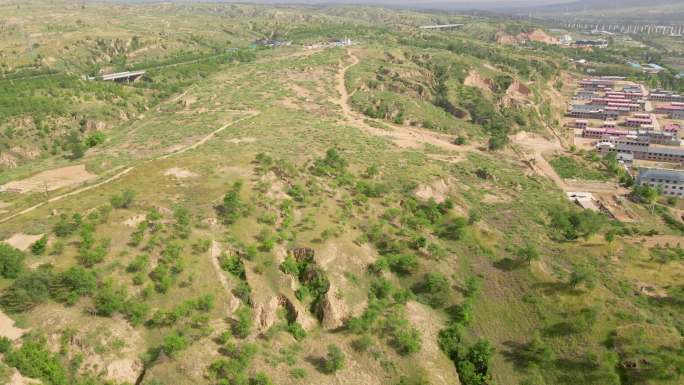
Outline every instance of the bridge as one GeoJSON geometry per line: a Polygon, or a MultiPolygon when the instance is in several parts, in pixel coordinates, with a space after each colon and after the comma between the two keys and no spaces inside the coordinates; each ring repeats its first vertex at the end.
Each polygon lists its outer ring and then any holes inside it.
{"type": "Polygon", "coordinates": [[[421,26],[418,28],[423,29],[429,30],[440,29],[452,29],[457,28],[463,26],[463,24],[443,24],[441,25],[429,25],[421,26]]]}
{"type": "Polygon", "coordinates": [[[145,74],[145,70],[139,70],[137,71],[128,71],[116,73],[109,74],[105,74],[100,76],[90,77],[87,79],[92,80],[112,81],[117,82],[131,82],[137,80],[145,74]]]}

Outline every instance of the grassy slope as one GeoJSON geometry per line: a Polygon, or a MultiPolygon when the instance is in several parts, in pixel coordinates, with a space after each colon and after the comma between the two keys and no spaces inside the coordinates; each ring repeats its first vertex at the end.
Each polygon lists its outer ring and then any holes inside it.
{"type": "MultiPolygon", "coordinates": [[[[471,155],[455,165],[429,159],[422,151],[398,149],[386,139],[370,136],[340,119],[337,106],[328,100],[334,96],[332,78],[345,51],[331,50],[307,56],[292,56],[290,49],[266,52],[257,62],[235,65],[196,83],[189,94],[199,100],[190,107],[168,106],[160,113],[151,111],[125,130],[117,130],[102,152],[86,159],[95,168],[105,170],[119,162],[139,166],[119,180],[73,198],[62,200],[1,225],[2,235],[20,231],[37,233],[47,231],[55,219],[49,216],[51,211],[73,213],[96,207],[124,188],[133,188],[138,195],[133,209],[113,211],[108,224],[98,229],[98,237],[110,237],[113,245],[106,262],[98,267],[103,274],[128,279],[122,268],[137,252],[125,244],[133,229],[121,223],[153,206],[168,208],[179,203],[190,209],[197,225],[214,216],[213,204],[237,178],[246,181],[243,199],[253,199],[258,211],[264,209],[253,187],[259,178],[254,175],[252,161],[258,152],[267,152],[300,165],[335,146],[359,173],[370,163],[378,164],[387,183],[427,183],[440,178],[453,180],[449,193],[463,211],[478,210],[484,215],[480,223],[470,228],[464,240],[448,243],[449,255],[441,261],[422,260],[416,275],[396,282],[408,287],[426,271],[444,271],[457,289],[463,287],[468,276],[482,276],[483,289],[476,303],[472,327],[468,328],[468,341],[487,337],[497,349],[492,366],[495,383],[514,384],[536,371],[517,367],[519,348],[538,330],[559,358],[552,366],[542,371],[545,383],[595,383],[593,364],[606,353],[605,340],[612,331],[632,325],[647,329],[649,347],[666,343],[653,336],[659,329],[682,339],[673,328],[681,309],[632,294],[635,283],[645,279],[662,287],[674,286],[681,275],[681,261],[662,269],[650,261],[645,247],[621,239],[609,248],[599,237],[575,242],[558,242],[548,236],[548,212],[571,206],[547,179],[524,175],[524,167],[511,153],[471,155]],[[259,110],[261,115],[230,127],[198,149],[177,156],[145,162],[141,161],[179,143],[188,143],[238,115],[233,110],[259,110]],[[598,288],[574,290],[566,285],[571,265],[593,264],[601,276],[598,288]],[[599,314],[589,331],[563,332],[564,321],[576,322],[582,309],[600,306],[599,314]],[[513,264],[519,244],[535,243],[543,256],[529,267],[513,264]],[[176,180],[163,174],[170,167],[180,167],[198,174],[195,178],[176,180]],[[308,97],[298,96],[289,83],[295,82],[310,91],[308,97]],[[484,168],[492,174],[491,179],[480,179],[475,172],[484,168]],[[125,162],[110,158],[114,155],[126,155],[125,162]],[[294,97],[296,108],[282,101],[294,97]],[[250,138],[238,144],[230,140],[250,138]]],[[[278,350],[295,342],[283,332],[270,340],[257,340],[262,349],[253,368],[266,371],[280,383],[332,383],[336,379],[319,373],[314,366],[329,342],[340,344],[348,354],[348,366],[337,376],[348,383],[372,383],[396,379],[398,373],[414,373],[420,360],[400,357],[382,342],[376,342],[377,354],[354,354],[348,346],[353,337],[345,333],[331,333],[315,328],[301,344],[296,365],[306,368],[309,376],[303,381],[292,380],[278,350]],[[387,366],[390,361],[396,365],[395,372],[387,366]]],[[[341,200],[323,180],[324,191],[314,198],[322,204],[301,207],[299,216],[313,218],[313,228],[300,231],[296,245],[311,246],[324,258],[331,244],[343,251],[336,264],[360,277],[364,291],[369,279],[347,250],[354,250],[354,239],[367,220],[374,220],[401,196],[396,192],[386,200],[374,199],[345,224],[343,234],[326,243],[314,243],[322,230],[336,225],[341,200]]],[[[205,255],[186,254],[183,280],[195,277],[188,288],[175,287],[167,295],[154,295],[147,301],[152,307],[169,308],[181,299],[212,292],[216,297],[217,308],[210,314],[214,328],[226,329],[228,295],[213,277],[215,273],[205,255]]],[[[175,359],[162,362],[148,372],[147,381],[157,378],[170,383],[206,383],[204,366],[215,357],[217,346],[208,339],[201,339],[175,359]]],[[[20,317],[22,325],[59,333],[59,327],[45,321],[71,319],[59,311],[76,314],[90,306],[87,298],[71,309],[48,303],[20,317]]],[[[198,228],[186,247],[199,236],[225,241],[230,235],[250,244],[261,227],[252,217],[229,229],[221,226],[198,228]]],[[[157,345],[168,330],[137,327],[142,336],[131,344],[140,350],[157,345]]],[[[64,257],[45,257],[60,269],[75,263],[76,246],[68,246],[64,257]]],[[[275,256],[266,252],[256,261],[266,269],[265,277],[278,276],[273,267],[275,256]]],[[[85,315],[74,322],[89,329],[109,320],[85,315]]],[[[360,70],[378,52],[377,48],[361,56],[360,70]]],[[[350,289],[345,295],[357,302],[364,294],[350,289]]],[[[672,232],[655,220],[652,224],[664,233],[672,232]]],[[[460,302],[461,296],[455,289],[450,300],[460,302]]]]}

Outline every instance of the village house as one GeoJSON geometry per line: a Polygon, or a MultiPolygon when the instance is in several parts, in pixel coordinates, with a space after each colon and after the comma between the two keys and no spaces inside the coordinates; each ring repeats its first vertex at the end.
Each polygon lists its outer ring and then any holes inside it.
{"type": "Polygon", "coordinates": [[[677,120],[684,119],[684,103],[678,103],[674,102],[667,105],[662,105],[655,108],[655,113],[665,114],[671,119],[675,119],[677,120]]]}
{"type": "Polygon", "coordinates": [[[576,119],[574,122],[574,126],[575,128],[584,129],[588,127],[588,120],[584,119],[576,119]]]}
{"type": "Polygon", "coordinates": [[[581,119],[601,119],[605,117],[605,109],[599,106],[589,105],[576,104],[578,105],[572,105],[569,112],[570,116],[581,119]]]}
{"type": "Polygon", "coordinates": [[[657,102],[684,102],[684,95],[677,94],[671,91],[661,90],[653,90],[649,96],[649,100],[657,102]]]}
{"type": "Polygon", "coordinates": [[[597,149],[601,154],[616,153],[626,153],[634,155],[634,159],[643,160],[684,164],[684,150],[679,148],[658,147],[646,146],[640,146],[625,144],[615,144],[607,142],[601,142],[595,145],[597,149]]]}
{"type": "Polygon", "coordinates": [[[575,94],[574,98],[580,100],[591,100],[591,99],[599,97],[599,95],[597,91],[589,90],[585,90],[579,89],[575,94]]]}
{"type": "Polygon", "coordinates": [[[663,195],[670,196],[680,197],[684,196],[684,171],[680,170],[653,168],[639,168],[636,183],[641,186],[645,185],[661,189],[663,195]]]}

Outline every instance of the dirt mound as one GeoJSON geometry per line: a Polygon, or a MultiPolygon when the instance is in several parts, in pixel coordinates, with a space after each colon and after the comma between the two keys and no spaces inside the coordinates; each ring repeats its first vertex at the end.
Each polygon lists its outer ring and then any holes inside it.
{"type": "Polygon", "coordinates": [[[526,86],[518,81],[514,81],[508,88],[506,92],[509,93],[517,93],[521,94],[525,96],[530,96],[531,92],[531,90],[526,86]]]}
{"type": "Polygon", "coordinates": [[[425,200],[434,199],[438,203],[444,202],[448,195],[450,188],[447,182],[443,179],[439,179],[434,181],[428,185],[419,185],[414,193],[418,198],[425,200]]]}
{"type": "Polygon", "coordinates": [[[99,316],[95,318],[84,312],[74,311],[59,304],[44,304],[34,309],[26,316],[39,321],[35,328],[44,331],[47,337],[48,345],[52,351],[58,351],[64,342],[68,345],[68,356],[71,360],[79,354],[83,359],[81,368],[85,368],[102,374],[103,378],[120,383],[135,383],[143,367],[141,356],[145,349],[145,343],[142,334],[121,317],[104,318],[99,316]],[[67,336],[63,335],[63,331],[68,328],[74,331],[67,336]]]}
{"type": "Polygon", "coordinates": [[[527,34],[526,34],[528,39],[531,41],[539,42],[547,44],[559,44],[558,39],[545,33],[545,32],[539,29],[537,29],[532,32],[527,34]]]}
{"type": "Polygon", "coordinates": [[[471,70],[468,75],[464,81],[464,85],[474,87],[486,92],[491,92],[494,88],[494,82],[490,79],[483,78],[477,71],[471,70]]]}
{"type": "Polygon", "coordinates": [[[341,292],[331,283],[330,288],[326,294],[321,304],[321,308],[320,308],[322,316],[321,323],[325,329],[336,329],[342,326],[345,320],[349,317],[350,313],[348,305],[339,294],[341,292]]]}
{"type": "Polygon", "coordinates": [[[516,36],[506,34],[502,33],[497,33],[496,38],[497,43],[502,44],[516,44],[520,43],[520,42],[516,36]]]}
{"type": "Polygon", "coordinates": [[[21,233],[16,233],[9,238],[2,242],[6,243],[15,248],[23,251],[27,250],[30,246],[32,244],[41,238],[43,234],[39,235],[32,235],[21,233]]]}
{"type": "Polygon", "coordinates": [[[500,44],[522,44],[528,41],[532,41],[537,42],[548,44],[559,44],[558,39],[545,33],[545,32],[539,29],[537,29],[531,32],[523,32],[516,35],[512,35],[502,32],[498,32],[496,36],[496,41],[500,44]]]}
{"type": "Polygon", "coordinates": [[[506,106],[531,104],[531,101],[529,97],[531,94],[531,90],[526,86],[518,81],[514,81],[507,89],[504,97],[502,98],[501,103],[506,106]]]}
{"type": "Polygon", "coordinates": [[[97,175],[89,173],[86,169],[84,165],[75,165],[42,172],[20,181],[12,181],[0,187],[0,192],[4,191],[20,193],[28,193],[36,191],[42,192],[55,190],[61,188],[85,182],[97,178],[97,175]]]}

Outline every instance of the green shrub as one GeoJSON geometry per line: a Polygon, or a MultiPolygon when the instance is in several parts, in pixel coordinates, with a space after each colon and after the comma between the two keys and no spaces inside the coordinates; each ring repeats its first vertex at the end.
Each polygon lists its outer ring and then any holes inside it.
{"type": "Polygon", "coordinates": [[[25,253],[5,243],[0,243],[0,275],[4,278],[16,278],[24,269],[24,262],[26,257],[25,253]]]}
{"type": "Polygon", "coordinates": [[[297,322],[292,322],[287,325],[287,330],[295,339],[295,340],[299,341],[303,340],[306,336],[307,334],[302,325],[297,322]]]}
{"type": "Polygon", "coordinates": [[[234,336],[241,338],[246,338],[250,334],[253,324],[253,314],[251,308],[247,306],[241,306],[235,313],[236,318],[237,318],[233,324],[232,329],[234,336]]]}
{"type": "Polygon", "coordinates": [[[134,200],[135,196],[135,192],[129,189],[125,189],[121,194],[115,195],[110,198],[110,203],[113,208],[118,209],[125,209],[129,208],[132,204],[134,200]]]}
{"type": "Polygon", "coordinates": [[[84,142],[87,147],[91,148],[101,144],[104,143],[105,139],[106,138],[104,133],[100,131],[97,131],[90,134],[85,138],[84,142]]]}
{"type": "Polygon", "coordinates": [[[414,291],[420,301],[429,305],[434,308],[440,308],[445,306],[449,299],[450,286],[447,277],[441,273],[437,272],[431,272],[425,274],[422,281],[418,283],[414,286],[414,291]]]}
{"type": "Polygon", "coordinates": [[[165,336],[161,349],[164,353],[171,357],[176,357],[177,353],[185,349],[189,346],[189,341],[187,337],[182,333],[176,330],[172,332],[165,336]]]}
{"type": "Polygon", "coordinates": [[[5,357],[5,361],[11,366],[16,367],[23,376],[42,380],[47,385],[67,385],[71,383],[65,369],[61,364],[58,356],[50,352],[48,348],[47,341],[43,336],[31,334],[23,338],[22,346],[9,352],[5,357]]]}

